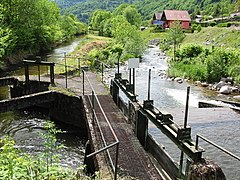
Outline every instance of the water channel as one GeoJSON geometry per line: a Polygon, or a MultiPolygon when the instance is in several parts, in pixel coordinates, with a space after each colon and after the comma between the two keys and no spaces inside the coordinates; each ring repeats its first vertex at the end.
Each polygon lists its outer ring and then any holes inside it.
{"type": "MultiPolygon", "coordinates": [[[[147,95],[148,73],[150,68],[152,70],[151,89],[151,99],[154,100],[154,106],[162,110],[167,111],[173,115],[174,121],[181,125],[183,122],[185,112],[186,90],[189,85],[186,81],[181,84],[176,82],[167,80],[163,76],[159,76],[160,73],[164,73],[167,69],[167,57],[162,54],[157,47],[155,48],[149,48],[145,54],[143,60],[140,64],[140,67],[136,69],[136,94],[138,94],[137,100],[141,101],[147,99],[147,95]]],[[[240,114],[228,109],[197,109],[199,100],[209,100],[213,97],[199,87],[193,86],[191,84],[191,91],[190,93],[188,125],[192,127],[192,138],[195,139],[195,135],[198,133],[208,138],[239,156],[240,156],[240,141],[239,139],[240,133],[239,129],[240,125],[240,114]]],[[[5,131],[14,135],[19,146],[25,146],[25,149],[36,149],[37,151],[41,148],[34,142],[38,142],[37,131],[42,131],[42,123],[49,117],[45,114],[41,113],[31,113],[27,111],[23,112],[12,112],[0,114],[1,136],[5,131]],[[32,138],[36,136],[36,139],[32,138]]],[[[228,179],[233,180],[240,179],[240,162],[222,153],[218,150],[210,145],[200,141],[200,146],[204,148],[207,151],[202,155],[211,159],[221,166],[228,179]]],[[[81,160],[83,155],[83,145],[80,138],[74,134],[68,133],[68,130],[64,130],[66,136],[59,137],[59,141],[63,143],[65,148],[63,155],[63,164],[75,167],[81,164],[81,160]]],[[[170,155],[174,161],[179,162],[180,152],[177,147],[158,130],[151,122],[148,127],[150,132],[158,142],[164,145],[166,150],[170,155]]],[[[59,62],[61,58],[59,60],[58,56],[63,56],[64,52],[68,53],[73,50],[81,39],[78,39],[70,45],[55,49],[52,55],[54,59],[48,60],[50,61],[59,62]]],[[[0,99],[4,99],[8,97],[8,88],[4,87],[0,87],[0,99]]],[[[128,71],[127,66],[121,66],[120,71],[123,75],[123,77],[128,79],[128,71]]]]}
{"type": "MultiPolygon", "coordinates": [[[[8,135],[12,136],[16,142],[17,147],[33,155],[41,154],[44,148],[43,143],[43,139],[39,133],[45,133],[44,126],[45,122],[50,119],[49,118],[48,110],[40,108],[36,109],[28,109],[21,111],[15,111],[4,113],[0,113],[0,137],[8,135]]],[[[61,129],[62,133],[57,134],[58,143],[62,143],[63,147],[57,154],[61,155],[59,156],[62,166],[66,167],[70,167],[74,169],[78,168],[83,162],[84,155],[85,149],[85,141],[80,135],[76,128],[67,126],[66,124],[56,123],[56,128],[61,129]]],[[[64,52],[69,53],[73,51],[82,39],[83,38],[77,38],[70,44],[57,48],[53,51],[52,56],[48,61],[55,62],[59,61],[64,56],[64,52]]],[[[9,87],[0,87],[0,100],[7,99],[9,98],[9,87]]],[[[12,72],[12,75],[18,76],[24,75],[24,67],[12,72]]],[[[30,74],[34,75],[37,73],[37,69],[31,68],[31,72],[30,74]]],[[[42,67],[40,72],[44,73],[47,72],[46,67],[42,67]]]]}

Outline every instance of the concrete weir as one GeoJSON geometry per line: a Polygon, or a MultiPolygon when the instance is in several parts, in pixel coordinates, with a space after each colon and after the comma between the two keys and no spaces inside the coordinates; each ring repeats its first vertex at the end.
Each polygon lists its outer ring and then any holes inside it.
{"type": "Polygon", "coordinates": [[[82,98],[77,96],[70,96],[54,91],[48,90],[49,83],[45,82],[39,82],[31,81],[26,87],[25,83],[13,78],[0,78],[0,84],[4,86],[9,85],[14,85],[10,89],[11,97],[13,97],[9,99],[5,99],[0,101],[0,113],[2,113],[10,111],[19,110],[35,106],[43,107],[49,109],[49,114],[51,119],[54,120],[64,122],[62,123],[73,125],[79,128],[79,130],[83,136],[87,136],[87,131],[86,120],[82,98]]]}

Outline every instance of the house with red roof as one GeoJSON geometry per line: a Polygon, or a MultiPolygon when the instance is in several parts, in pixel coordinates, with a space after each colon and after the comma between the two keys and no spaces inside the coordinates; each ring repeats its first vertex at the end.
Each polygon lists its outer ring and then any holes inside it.
{"type": "Polygon", "coordinates": [[[173,25],[175,21],[179,21],[183,29],[189,29],[190,27],[190,23],[191,19],[189,14],[188,11],[172,10],[164,10],[162,14],[161,21],[164,23],[162,24],[164,29],[169,28],[171,28],[173,25]]]}

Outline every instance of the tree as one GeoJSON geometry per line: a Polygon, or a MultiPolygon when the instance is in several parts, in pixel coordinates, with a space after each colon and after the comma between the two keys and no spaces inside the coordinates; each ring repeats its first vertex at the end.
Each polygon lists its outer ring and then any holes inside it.
{"type": "Polygon", "coordinates": [[[124,47],[125,53],[127,53],[132,55],[135,57],[140,57],[143,53],[146,47],[142,37],[141,38],[141,34],[135,25],[131,25],[123,15],[119,15],[112,19],[112,34],[115,39],[115,43],[116,42],[124,47]]]}
{"type": "Polygon", "coordinates": [[[179,21],[175,21],[173,25],[174,26],[170,28],[167,32],[167,41],[171,44],[173,44],[173,51],[174,55],[173,59],[175,62],[176,50],[177,46],[182,42],[185,37],[185,35],[182,29],[181,25],[179,21]]]}
{"type": "Polygon", "coordinates": [[[114,10],[113,14],[117,16],[119,15],[123,15],[130,24],[139,27],[142,21],[142,19],[141,15],[138,11],[135,5],[123,4],[121,5],[117,8],[114,10]]]}
{"type": "Polygon", "coordinates": [[[130,6],[129,6],[126,8],[125,9],[123,14],[127,20],[131,25],[136,25],[134,26],[138,27],[140,26],[142,21],[140,13],[139,14],[135,6],[134,8],[130,6]]]}
{"type": "Polygon", "coordinates": [[[83,26],[84,25],[79,23],[75,16],[71,15],[60,15],[60,10],[54,2],[47,0],[1,0],[0,7],[0,13],[1,29],[8,29],[11,33],[11,37],[12,41],[11,44],[15,45],[15,48],[11,47],[14,51],[14,53],[20,52],[33,53],[33,54],[40,53],[40,54],[48,52],[53,46],[56,42],[69,40],[74,34],[79,34],[82,30],[87,28],[83,26]]]}
{"type": "Polygon", "coordinates": [[[90,25],[93,30],[99,31],[99,35],[103,36],[101,35],[103,35],[104,22],[106,22],[106,20],[111,18],[112,16],[111,12],[102,10],[97,10],[91,15],[90,20],[90,25]]]}

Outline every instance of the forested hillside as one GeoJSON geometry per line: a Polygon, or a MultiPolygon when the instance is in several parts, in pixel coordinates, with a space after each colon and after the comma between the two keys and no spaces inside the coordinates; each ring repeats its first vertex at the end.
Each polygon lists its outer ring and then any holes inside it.
{"type": "Polygon", "coordinates": [[[74,14],[79,18],[81,22],[88,22],[89,17],[92,12],[98,9],[112,11],[121,4],[125,3],[130,4],[137,2],[136,0],[114,0],[116,1],[108,0],[54,0],[62,7],[67,7],[68,5],[68,8],[66,8],[62,9],[62,13],[66,13],[69,14],[73,13],[74,14]],[[71,4],[74,4],[72,7],[71,4]],[[65,4],[64,6],[62,5],[65,4]]]}
{"type": "Polygon", "coordinates": [[[91,13],[97,9],[101,9],[111,11],[121,4],[123,3],[134,4],[136,5],[143,17],[143,19],[148,20],[152,18],[153,13],[167,9],[188,10],[192,15],[198,14],[215,17],[229,14],[233,12],[238,10],[240,5],[240,0],[181,0],[120,0],[116,1],[104,0],[54,0],[59,4],[62,9],[62,13],[72,13],[76,15],[81,21],[88,22],[91,13]]]}

